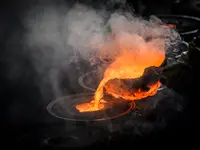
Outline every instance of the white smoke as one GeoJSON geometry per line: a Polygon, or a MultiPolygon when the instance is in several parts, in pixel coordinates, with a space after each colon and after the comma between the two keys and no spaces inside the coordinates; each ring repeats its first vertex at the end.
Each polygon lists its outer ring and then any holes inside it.
{"type": "MultiPolygon", "coordinates": [[[[178,42],[179,42],[179,35],[173,30],[160,26],[160,23],[153,20],[147,21],[134,16],[131,12],[113,11],[115,13],[109,13],[106,9],[98,10],[91,7],[79,4],[76,4],[71,7],[63,3],[64,4],[52,4],[47,6],[42,5],[32,8],[24,19],[24,24],[28,30],[28,31],[24,39],[25,47],[27,49],[31,49],[30,54],[35,67],[41,79],[41,88],[44,94],[48,94],[46,87],[43,85],[49,84],[53,91],[54,96],[58,96],[62,93],[60,87],[59,74],[60,70],[66,70],[69,84],[74,89],[76,89],[76,85],[79,75],[85,70],[81,69],[80,61],[88,62],[92,65],[97,65],[99,55],[103,56],[108,55],[111,57],[116,57],[116,54],[120,49],[119,45],[116,45],[116,41],[121,44],[127,46],[134,51],[134,47],[139,47],[144,45],[148,39],[162,41],[157,45],[163,47],[166,50],[178,42]],[[116,38],[113,40],[110,32],[116,38]],[[74,67],[71,67],[73,63],[74,67]]],[[[126,1],[118,1],[124,4],[126,1]]]]}

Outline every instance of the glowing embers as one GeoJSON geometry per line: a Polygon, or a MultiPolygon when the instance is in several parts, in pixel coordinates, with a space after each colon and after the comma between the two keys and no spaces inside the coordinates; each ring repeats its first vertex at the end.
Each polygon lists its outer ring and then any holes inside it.
{"type": "Polygon", "coordinates": [[[85,94],[80,94],[68,96],[61,98],[51,102],[48,106],[47,109],[51,115],[56,116],[54,117],[60,118],[65,120],[80,121],[98,121],[116,118],[127,114],[134,108],[134,103],[129,101],[126,101],[122,99],[116,99],[108,95],[104,95],[104,103],[103,101],[104,106],[105,107],[98,111],[86,112],[79,112],[76,108],[76,106],[81,105],[79,104],[89,103],[93,100],[94,93],[83,93],[85,94]]]}

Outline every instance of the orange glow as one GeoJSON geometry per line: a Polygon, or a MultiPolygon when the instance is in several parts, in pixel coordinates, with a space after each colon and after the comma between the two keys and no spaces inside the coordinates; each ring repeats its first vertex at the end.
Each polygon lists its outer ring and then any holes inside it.
{"type": "Polygon", "coordinates": [[[157,91],[161,84],[159,81],[151,85],[147,85],[147,87],[150,89],[147,91],[143,91],[141,88],[137,89],[127,89],[126,87],[120,86],[120,83],[118,83],[114,82],[109,84],[110,85],[105,85],[106,92],[116,98],[120,98],[120,97],[127,100],[138,100],[148,97],[146,96],[151,96],[155,95],[157,91]]]}
{"type": "Polygon", "coordinates": [[[151,66],[159,67],[161,65],[165,58],[165,52],[159,48],[155,46],[154,40],[153,42],[145,43],[145,45],[140,47],[138,50],[129,50],[121,48],[121,52],[112,64],[110,64],[104,73],[104,76],[97,89],[94,96],[94,100],[93,103],[83,105],[83,104],[78,105],[77,108],[80,112],[95,111],[102,109],[102,104],[101,106],[100,100],[102,100],[104,87],[108,93],[117,98],[121,97],[122,98],[128,100],[137,100],[145,98],[149,96],[152,96],[156,94],[158,88],[159,88],[161,84],[158,80],[157,82],[146,86],[150,88],[149,89],[148,91],[142,91],[142,89],[134,89],[128,90],[122,87],[120,88],[119,84],[115,83],[111,84],[108,85],[110,86],[106,86],[106,83],[114,79],[135,79],[140,77],[143,75],[145,68],[147,68],[151,66]]]}
{"type": "Polygon", "coordinates": [[[89,112],[100,110],[104,108],[104,104],[102,103],[101,102],[98,106],[98,109],[97,109],[93,107],[94,105],[94,103],[90,102],[91,103],[86,103],[80,104],[76,106],[76,109],[80,111],[78,112],[86,112],[86,109],[88,113],[89,112]]]}
{"type": "Polygon", "coordinates": [[[176,28],[176,25],[174,24],[166,24],[162,25],[165,26],[169,28],[176,28]]]}

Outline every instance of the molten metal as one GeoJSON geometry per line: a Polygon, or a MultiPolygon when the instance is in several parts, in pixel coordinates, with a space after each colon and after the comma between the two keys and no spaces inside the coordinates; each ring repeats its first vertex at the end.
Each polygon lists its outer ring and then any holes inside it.
{"type": "Polygon", "coordinates": [[[104,108],[104,104],[103,103],[99,103],[98,108],[99,109],[95,109],[94,105],[94,101],[93,101],[89,103],[86,103],[80,104],[76,106],[76,109],[80,111],[78,112],[85,112],[87,109],[87,112],[97,111],[103,109],[104,108]]]}
{"type": "Polygon", "coordinates": [[[111,84],[110,83],[108,87],[106,84],[105,88],[107,93],[112,95],[113,97],[118,98],[122,98],[128,100],[133,100],[131,101],[138,100],[148,97],[146,96],[154,96],[157,92],[158,89],[161,85],[162,84],[158,81],[153,84],[150,84],[146,86],[150,89],[147,91],[142,90],[142,88],[136,89],[130,89],[124,88],[115,83],[111,84]],[[116,88],[117,86],[117,90],[116,88]]]}
{"type": "MultiPolygon", "coordinates": [[[[139,50],[132,50],[122,49],[121,53],[112,64],[110,64],[104,73],[104,76],[97,89],[94,96],[94,101],[93,103],[81,104],[76,107],[80,112],[96,111],[102,109],[103,105],[99,102],[103,97],[103,91],[105,84],[109,81],[113,79],[135,79],[140,77],[143,75],[145,68],[147,68],[151,66],[159,67],[161,65],[165,58],[165,54],[164,50],[159,49],[156,47],[154,42],[149,42],[144,45],[145,46],[142,45],[139,50]]],[[[123,89],[119,89],[113,88],[112,89],[106,88],[106,91],[113,96],[117,98],[120,97],[127,100],[138,100],[151,96],[155,95],[157,91],[161,84],[158,80],[156,83],[146,86],[150,89],[147,91],[142,91],[142,89],[134,90],[126,92],[125,91],[120,93],[119,90],[123,91],[123,89]],[[113,92],[113,89],[117,89],[115,90],[113,92]]]]}

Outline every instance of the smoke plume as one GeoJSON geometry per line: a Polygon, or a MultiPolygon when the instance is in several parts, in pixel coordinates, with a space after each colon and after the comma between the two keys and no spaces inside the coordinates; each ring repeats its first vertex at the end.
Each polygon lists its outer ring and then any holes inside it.
{"type": "MultiPolygon", "coordinates": [[[[27,28],[27,32],[24,38],[24,45],[26,49],[30,49],[30,54],[33,63],[40,77],[40,86],[44,96],[48,96],[50,92],[56,97],[62,95],[63,93],[61,86],[62,82],[60,78],[62,73],[64,74],[68,87],[65,92],[67,93],[74,92],[78,89],[77,81],[79,76],[84,73],[87,65],[91,67],[93,66],[97,66],[99,62],[99,57],[108,57],[114,60],[120,52],[122,46],[130,50],[141,50],[140,47],[145,46],[149,41],[153,41],[158,49],[167,50],[171,47],[176,45],[180,41],[180,37],[175,31],[160,25],[160,23],[155,20],[145,20],[135,15],[130,12],[126,12],[119,9],[117,10],[108,11],[105,7],[101,9],[96,9],[92,6],[88,6],[78,3],[72,5],[68,5],[64,3],[54,3],[46,5],[38,5],[30,10],[24,19],[24,24],[27,28]]],[[[125,4],[125,1],[112,1],[110,3],[116,3],[125,4]]]]}

